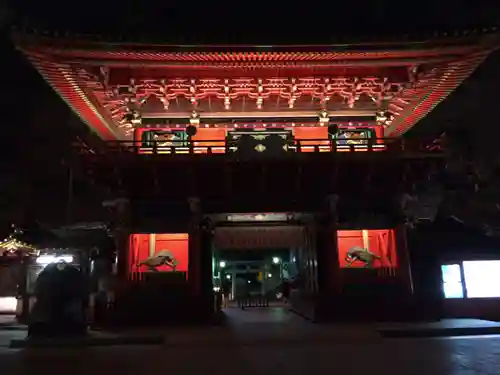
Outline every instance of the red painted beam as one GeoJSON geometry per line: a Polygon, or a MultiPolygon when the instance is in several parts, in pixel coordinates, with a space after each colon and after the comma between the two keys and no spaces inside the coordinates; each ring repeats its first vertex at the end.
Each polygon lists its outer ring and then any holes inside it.
{"type": "Polygon", "coordinates": [[[195,61],[180,61],[164,59],[135,59],[131,58],[115,59],[78,58],[60,60],[69,64],[95,66],[102,66],[128,68],[132,68],[143,67],[156,69],[160,68],[194,70],[204,69],[217,70],[244,69],[323,69],[354,67],[404,67],[422,64],[433,64],[460,59],[463,55],[458,54],[435,57],[423,58],[390,58],[380,59],[376,58],[370,59],[337,59],[318,61],[299,60],[277,61],[209,61],[205,62],[195,61]]]}
{"type": "Polygon", "coordinates": [[[408,67],[351,67],[347,66],[345,67],[335,67],[323,69],[305,68],[301,70],[293,69],[256,69],[247,71],[235,70],[220,70],[216,72],[212,69],[203,68],[194,70],[192,69],[176,69],[174,72],[166,68],[130,67],[116,67],[110,69],[108,84],[112,86],[119,84],[129,84],[131,77],[139,81],[145,79],[159,79],[177,77],[183,77],[196,79],[211,78],[239,78],[243,77],[250,78],[309,77],[366,77],[387,77],[391,83],[400,83],[409,82],[408,67]]]}

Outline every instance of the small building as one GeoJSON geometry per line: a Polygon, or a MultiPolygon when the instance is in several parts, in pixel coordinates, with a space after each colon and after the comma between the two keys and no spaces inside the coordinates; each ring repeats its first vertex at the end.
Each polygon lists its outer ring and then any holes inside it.
{"type": "Polygon", "coordinates": [[[36,254],[35,247],[16,238],[20,231],[14,231],[6,238],[0,242],[0,314],[16,314],[18,307],[18,300],[22,293],[22,289],[26,282],[26,275],[23,271],[25,262],[36,254]]]}

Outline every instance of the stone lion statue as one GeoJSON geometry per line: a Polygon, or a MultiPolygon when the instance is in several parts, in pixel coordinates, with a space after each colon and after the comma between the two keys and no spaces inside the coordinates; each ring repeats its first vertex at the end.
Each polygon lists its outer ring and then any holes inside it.
{"type": "Polygon", "coordinates": [[[141,266],[147,266],[148,270],[154,272],[158,272],[158,267],[165,265],[170,267],[174,271],[175,271],[178,263],[176,259],[173,255],[171,251],[167,250],[162,250],[150,257],[144,260],[139,262],[136,266],[137,268],[141,266]]]}
{"type": "Polygon", "coordinates": [[[346,255],[345,259],[347,263],[347,268],[350,268],[354,262],[360,262],[364,264],[364,268],[373,268],[373,264],[375,260],[381,260],[380,256],[377,255],[369,251],[368,249],[357,246],[355,246],[348,251],[346,255]]]}

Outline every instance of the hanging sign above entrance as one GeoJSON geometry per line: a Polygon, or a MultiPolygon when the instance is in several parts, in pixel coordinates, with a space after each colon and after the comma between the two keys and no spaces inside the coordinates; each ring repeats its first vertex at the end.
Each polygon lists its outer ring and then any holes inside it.
{"type": "Polygon", "coordinates": [[[266,222],[283,222],[288,220],[290,215],[285,213],[262,213],[258,214],[232,214],[227,216],[227,221],[234,222],[253,222],[257,221],[266,222]]]}
{"type": "Polygon", "coordinates": [[[291,226],[281,225],[283,226],[259,227],[255,226],[241,227],[219,227],[215,229],[214,244],[217,249],[239,249],[243,250],[256,249],[275,249],[298,248],[303,246],[304,242],[304,228],[301,226],[291,226]]]}

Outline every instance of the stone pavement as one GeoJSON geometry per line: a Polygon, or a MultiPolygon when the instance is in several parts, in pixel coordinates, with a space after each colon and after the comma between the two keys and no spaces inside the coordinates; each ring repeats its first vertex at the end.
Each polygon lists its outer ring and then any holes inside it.
{"type": "Polygon", "coordinates": [[[223,346],[204,345],[100,347],[72,349],[52,349],[0,350],[0,367],[3,375],[16,375],[38,373],[69,373],[73,375],[96,373],[104,371],[117,371],[122,375],[130,375],[158,373],[189,374],[245,375],[286,373],[290,375],[311,373],[317,375],[338,374],[360,375],[373,374],[398,375],[500,375],[500,337],[470,337],[455,339],[401,339],[359,340],[327,342],[316,342],[308,341],[301,344],[287,345],[283,343],[262,346],[258,342],[223,346]]]}
{"type": "MultiPolygon", "coordinates": [[[[245,375],[276,375],[277,371],[290,375],[310,373],[317,375],[335,374],[364,375],[370,374],[403,375],[500,375],[500,336],[433,339],[383,339],[372,327],[353,325],[315,325],[281,311],[268,310],[258,314],[236,311],[229,312],[228,324],[224,327],[189,329],[182,328],[162,330],[167,340],[163,345],[145,346],[116,346],[98,347],[9,349],[5,346],[0,348],[0,367],[2,375],[27,375],[35,372],[68,373],[75,375],[114,370],[123,375],[158,373],[190,374],[245,375]]],[[[21,331],[5,331],[8,335],[19,335],[21,331]]]]}
{"type": "MultiPolygon", "coordinates": [[[[164,327],[120,330],[115,332],[107,331],[90,331],[86,339],[72,339],[36,340],[28,344],[32,347],[41,347],[133,345],[204,346],[216,346],[245,345],[258,343],[260,345],[300,345],[307,342],[317,343],[321,342],[376,341],[382,337],[393,338],[421,338],[438,336],[496,334],[500,334],[499,323],[476,320],[459,319],[429,323],[349,324],[313,324],[283,308],[264,308],[247,310],[233,309],[226,310],[225,324],[218,326],[194,327],[164,327]]],[[[0,326],[0,346],[9,346],[9,337],[13,347],[26,347],[24,339],[27,330],[21,326],[17,326],[13,333],[5,332],[0,326]]]]}

